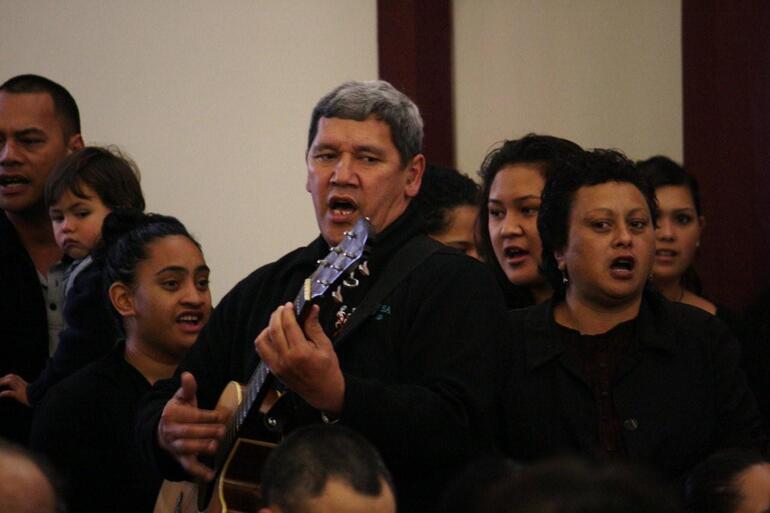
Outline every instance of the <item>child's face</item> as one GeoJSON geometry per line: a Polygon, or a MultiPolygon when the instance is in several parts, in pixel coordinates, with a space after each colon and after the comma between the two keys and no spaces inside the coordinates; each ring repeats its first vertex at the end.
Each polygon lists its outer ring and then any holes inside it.
{"type": "Polygon", "coordinates": [[[100,238],[103,220],[111,211],[101,200],[91,187],[81,183],[79,187],[87,198],[80,198],[68,190],[64,192],[57,202],[51,205],[49,209],[49,215],[52,221],[53,229],[56,242],[63,252],[74,259],[81,259],[89,255],[91,251],[100,238]]]}

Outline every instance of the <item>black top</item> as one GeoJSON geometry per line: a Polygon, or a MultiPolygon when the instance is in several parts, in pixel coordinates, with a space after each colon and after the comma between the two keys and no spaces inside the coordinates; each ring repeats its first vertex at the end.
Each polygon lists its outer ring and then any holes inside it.
{"type": "Polygon", "coordinates": [[[150,390],[150,384],[141,373],[124,359],[124,344],[120,343],[112,352],[102,359],[82,369],[49,390],[36,412],[30,442],[33,449],[46,455],[64,478],[67,486],[65,494],[70,510],[74,512],[115,512],[140,513],[152,511],[162,479],[141,459],[134,433],[137,404],[144,394],[150,390]]]}
{"type": "MultiPolygon", "coordinates": [[[[438,496],[439,490],[455,470],[491,444],[499,372],[498,343],[507,344],[503,301],[498,288],[485,265],[443,245],[405,277],[359,325],[351,317],[350,326],[355,326],[334,340],[346,384],[341,422],[362,433],[378,448],[395,479],[400,511],[428,511],[438,496]]],[[[252,273],[225,296],[179,368],[175,379],[157,383],[140,413],[138,430],[145,454],[170,476],[185,477],[169,455],[157,447],[156,429],[163,406],[179,386],[178,373],[191,370],[198,383],[198,401],[202,408],[212,408],[228,380],[246,382],[257,363],[253,340],[268,323],[269,317],[277,306],[294,298],[303,280],[316,268],[316,261],[328,248],[321,237],[315,241],[252,273]]],[[[415,237],[425,237],[419,219],[411,209],[377,238],[370,261],[375,282],[388,279],[387,258],[380,258],[415,237]]]]}
{"type": "MultiPolygon", "coordinates": [[[[35,381],[49,358],[49,337],[45,303],[38,275],[33,262],[23,246],[15,229],[6,216],[4,211],[0,209],[0,377],[10,373],[18,374],[27,381],[35,381]]],[[[1,398],[0,403],[0,437],[24,444],[27,442],[32,413],[29,408],[10,398],[1,398]]]]}
{"type": "Polygon", "coordinates": [[[59,343],[51,359],[39,377],[29,385],[27,392],[31,406],[36,406],[43,398],[48,389],[77,370],[109,353],[119,336],[117,324],[110,312],[109,299],[104,290],[102,275],[103,266],[100,261],[96,260],[77,274],[65,299],[64,316],[66,327],[59,333],[59,343]]]}
{"type": "MultiPolygon", "coordinates": [[[[634,331],[634,349],[618,358],[616,370],[610,386],[613,407],[622,425],[622,444],[629,459],[647,464],[669,477],[679,477],[711,452],[728,447],[760,444],[762,438],[756,404],[739,367],[739,350],[735,338],[719,319],[697,308],[678,303],[670,303],[656,293],[645,293],[634,331]]],[[[522,344],[516,346],[510,366],[510,379],[505,390],[506,445],[510,456],[528,461],[567,452],[593,456],[600,450],[596,427],[598,408],[592,384],[574,351],[568,351],[569,337],[562,336],[553,318],[552,301],[540,305],[510,312],[511,330],[521,335],[522,344]]]]}

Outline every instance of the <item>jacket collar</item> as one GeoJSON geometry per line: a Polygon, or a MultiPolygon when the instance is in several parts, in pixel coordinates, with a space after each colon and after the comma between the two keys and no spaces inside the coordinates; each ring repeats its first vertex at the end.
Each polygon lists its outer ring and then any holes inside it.
{"type": "MultiPolygon", "coordinates": [[[[526,363],[528,369],[533,369],[543,365],[553,359],[561,357],[566,350],[564,338],[558,335],[556,323],[553,314],[554,303],[551,299],[541,304],[526,309],[526,315],[524,319],[524,325],[528,327],[528,336],[526,342],[526,363]]],[[[657,292],[645,290],[637,319],[636,335],[640,351],[659,351],[675,354],[679,349],[670,327],[670,303],[657,292]]]]}

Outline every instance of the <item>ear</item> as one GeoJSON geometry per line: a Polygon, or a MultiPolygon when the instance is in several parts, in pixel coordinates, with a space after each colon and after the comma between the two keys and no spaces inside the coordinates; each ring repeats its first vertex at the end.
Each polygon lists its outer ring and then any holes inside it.
{"type": "Polygon", "coordinates": [[[701,232],[705,228],[706,224],[706,220],[705,216],[702,216],[702,215],[698,217],[698,221],[701,232]]]}
{"type": "Polygon", "coordinates": [[[560,271],[566,271],[566,264],[563,250],[554,250],[553,254],[555,259],[557,263],[557,266],[560,271]]]}
{"type": "Polygon", "coordinates": [[[79,133],[71,136],[67,143],[67,149],[69,153],[71,153],[81,149],[85,146],[82,137],[83,136],[79,133]]]}
{"type": "Polygon", "coordinates": [[[133,303],[133,297],[128,286],[127,286],[121,282],[115,282],[109,288],[108,293],[111,303],[121,317],[129,317],[135,315],[135,311],[133,303]]]}
{"type": "Polygon", "coordinates": [[[405,196],[408,198],[413,198],[419,193],[421,182],[425,167],[425,158],[421,153],[412,158],[405,168],[407,175],[405,189],[405,196]]]}

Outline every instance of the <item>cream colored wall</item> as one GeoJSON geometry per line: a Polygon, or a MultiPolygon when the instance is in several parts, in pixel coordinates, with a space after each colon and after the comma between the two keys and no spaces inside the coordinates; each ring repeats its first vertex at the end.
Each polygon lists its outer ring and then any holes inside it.
{"type": "Polygon", "coordinates": [[[139,163],[149,210],[178,216],[201,241],[212,272],[212,289],[217,300],[251,270],[310,240],[317,232],[309,195],[304,190],[304,153],[309,114],[318,98],[343,80],[377,78],[376,9],[375,0],[251,0],[101,1],[93,0],[43,1],[0,0],[3,23],[0,35],[0,81],[21,73],[40,73],[64,84],[79,102],[86,142],[118,145],[139,163]]]}
{"type": "MultiPolygon", "coordinates": [[[[79,102],[87,142],[118,145],[140,164],[149,210],[179,216],[200,239],[213,272],[213,291],[216,299],[250,271],[310,239],[317,233],[309,196],[304,191],[304,147],[310,110],[319,97],[342,80],[377,78],[376,0],[149,1],[43,0],[0,0],[3,23],[0,33],[0,79],[27,72],[43,74],[65,84],[79,102]]],[[[587,146],[616,146],[638,159],[658,152],[682,159],[680,2],[676,0],[583,0],[576,2],[553,0],[454,0],[457,152],[459,167],[472,175],[492,143],[533,131],[561,135],[587,146]]]]}
{"type": "Polygon", "coordinates": [[[519,137],[529,132],[546,133],[569,138],[586,147],[615,147],[638,159],[661,153],[681,161],[683,155],[681,53],[681,0],[454,0],[455,54],[456,143],[458,168],[474,176],[486,152],[498,141],[519,137]]]}

